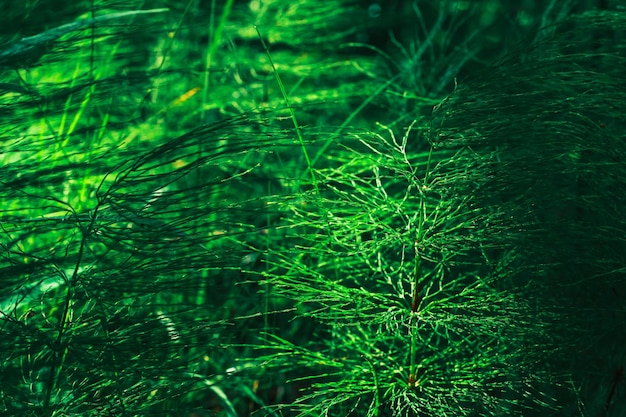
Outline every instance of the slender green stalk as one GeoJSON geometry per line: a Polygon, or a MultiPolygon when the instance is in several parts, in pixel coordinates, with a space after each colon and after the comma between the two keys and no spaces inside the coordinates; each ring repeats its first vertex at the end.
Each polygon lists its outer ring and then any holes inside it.
{"type": "Polygon", "coordinates": [[[208,102],[210,87],[211,89],[210,76],[211,69],[215,55],[222,40],[222,35],[232,8],[234,0],[226,0],[217,27],[214,27],[214,18],[216,6],[216,0],[212,0],[211,7],[211,11],[209,27],[209,41],[208,50],[205,59],[203,88],[201,113],[201,123],[206,123],[206,107],[208,102]]]}
{"type": "Polygon", "coordinates": [[[413,243],[414,257],[414,264],[412,274],[412,297],[410,313],[410,325],[409,329],[410,345],[410,360],[408,382],[408,386],[411,390],[416,387],[418,383],[418,364],[417,360],[418,342],[418,332],[420,331],[419,320],[421,274],[422,276],[421,263],[422,256],[421,248],[425,246],[425,241],[424,243],[426,224],[428,216],[426,203],[427,199],[426,191],[429,186],[429,178],[431,170],[431,165],[433,157],[433,147],[431,146],[428,153],[423,181],[418,183],[420,200],[417,215],[418,220],[417,225],[417,232],[413,243]]]}
{"type": "Polygon", "coordinates": [[[329,147],[350,124],[358,114],[360,114],[368,105],[372,103],[377,96],[394,84],[401,75],[400,73],[379,86],[375,91],[359,104],[356,109],[354,109],[342,123],[324,142],[320,149],[316,153],[310,164],[313,168],[317,163],[320,157],[322,157],[329,147]]]}
{"type": "Polygon", "coordinates": [[[281,93],[290,115],[298,139],[300,144],[303,156],[304,156],[311,179],[312,185],[314,188],[316,196],[319,196],[318,182],[315,173],[312,162],[309,156],[307,148],[298,122],[296,117],[294,108],[291,104],[284,85],[271,56],[269,49],[258,27],[255,27],[271,66],[281,93]]]}

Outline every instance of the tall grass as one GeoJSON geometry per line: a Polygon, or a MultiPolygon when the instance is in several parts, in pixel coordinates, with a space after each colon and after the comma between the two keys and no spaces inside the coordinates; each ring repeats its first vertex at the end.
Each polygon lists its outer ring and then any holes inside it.
{"type": "Polygon", "coordinates": [[[622,13],[608,12],[576,15],[572,2],[531,5],[524,11],[494,2],[390,2],[376,8],[353,1],[183,2],[117,2],[97,0],[67,4],[51,1],[8,4],[0,34],[1,233],[0,294],[0,412],[4,415],[340,416],[619,415],[621,402],[624,230],[621,208],[623,134],[622,13]],[[509,43],[525,42],[513,52],[493,40],[507,29],[509,43]]]}

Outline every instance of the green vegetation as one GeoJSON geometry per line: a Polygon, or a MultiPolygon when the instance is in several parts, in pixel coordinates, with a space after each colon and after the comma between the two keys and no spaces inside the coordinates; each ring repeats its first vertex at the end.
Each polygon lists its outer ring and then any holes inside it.
{"type": "Polygon", "coordinates": [[[0,346],[0,416],[440,417],[511,416],[620,417],[624,412],[625,231],[626,86],[623,6],[603,1],[475,1],[233,1],[86,1],[8,1],[0,18],[0,122],[2,170],[0,176],[0,346]]]}

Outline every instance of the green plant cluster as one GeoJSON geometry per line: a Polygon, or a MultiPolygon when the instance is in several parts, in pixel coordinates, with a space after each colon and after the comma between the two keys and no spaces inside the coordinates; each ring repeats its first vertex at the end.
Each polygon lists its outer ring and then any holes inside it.
{"type": "Polygon", "coordinates": [[[621,416],[624,408],[624,260],[626,256],[624,205],[625,46],[623,6],[605,1],[485,1],[236,0],[142,1],[89,0],[72,2],[28,0],[8,2],[0,18],[0,250],[0,416],[239,416],[306,417],[621,416]]]}

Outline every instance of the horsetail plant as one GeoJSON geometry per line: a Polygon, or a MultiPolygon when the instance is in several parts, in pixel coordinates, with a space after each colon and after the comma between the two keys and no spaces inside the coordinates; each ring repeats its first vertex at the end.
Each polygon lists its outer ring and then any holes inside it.
{"type": "Polygon", "coordinates": [[[624,40],[622,11],[575,13],[596,2],[524,2],[524,10],[495,1],[388,2],[364,5],[351,0],[315,1],[157,1],[146,10],[141,1],[28,1],[8,4],[0,19],[0,158],[4,166],[0,174],[0,335],[0,414],[15,416],[224,416],[319,417],[618,416],[623,405],[624,235],[624,40]],[[505,51],[498,47],[505,31],[511,44],[527,37],[531,45],[505,51]]]}

